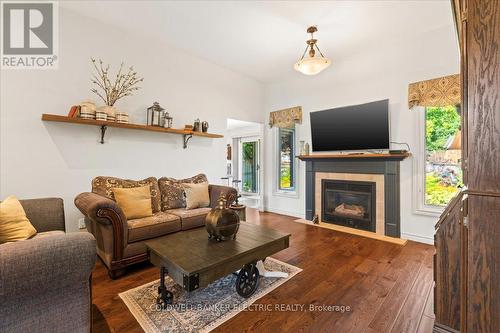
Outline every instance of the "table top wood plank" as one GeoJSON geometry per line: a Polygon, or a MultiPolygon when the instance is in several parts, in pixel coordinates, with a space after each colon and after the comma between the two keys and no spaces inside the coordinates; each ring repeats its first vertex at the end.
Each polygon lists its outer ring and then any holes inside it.
{"type": "Polygon", "coordinates": [[[160,258],[167,261],[176,266],[187,274],[203,271],[220,264],[232,260],[236,260],[252,252],[261,251],[266,247],[276,246],[276,244],[281,242],[285,244],[284,239],[288,239],[291,235],[262,226],[241,222],[240,227],[235,239],[226,241],[218,242],[212,239],[208,239],[208,234],[205,228],[200,228],[179,232],[161,237],[151,240],[145,241],[145,245],[160,258]]]}

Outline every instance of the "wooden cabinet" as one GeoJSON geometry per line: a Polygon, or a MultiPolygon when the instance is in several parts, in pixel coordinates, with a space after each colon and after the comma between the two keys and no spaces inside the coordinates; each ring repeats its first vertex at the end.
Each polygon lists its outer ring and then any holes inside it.
{"type": "Polygon", "coordinates": [[[435,238],[435,242],[436,252],[434,256],[434,278],[435,282],[434,293],[435,311],[436,321],[439,325],[459,331],[460,329],[461,279],[462,272],[461,268],[463,227],[463,202],[464,198],[461,192],[454,199],[442,215],[436,227],[435,238]]]}
{"type": "Polygon", "coordinates": [[[435,293],[434,310],[436,314],[434,332],[487,333],[500,333],[500,1],[492,0],[452,0],[459,37],[461,56],[462,102],[462,152],[465,189],[450,203],[436,225],[435,242],[436,251],[434,263],[435,293]]]}

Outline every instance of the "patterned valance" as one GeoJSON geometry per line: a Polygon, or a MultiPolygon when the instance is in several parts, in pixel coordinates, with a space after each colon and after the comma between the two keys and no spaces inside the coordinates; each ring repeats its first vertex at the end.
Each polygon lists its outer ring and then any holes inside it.
{"type": "Polygon", "coordinates": [[[440,107],[454,105],[458,105],[461,103],[460,74],[455,74],[449,76],[412,83],[409,85],[408,92],[408,103],[410,109],[415,106],[432,107],[440,107]]]}
{"type": "Polygon", "coordinates": [[[276,111],[270,113],[269,124],[270,127],[274,127],[273,126],[281,128],[290,128],[294,126],[294,124],[302,124],[302,109],[300,105],[295,107],[289,108],[277,111],[276,111]]]}

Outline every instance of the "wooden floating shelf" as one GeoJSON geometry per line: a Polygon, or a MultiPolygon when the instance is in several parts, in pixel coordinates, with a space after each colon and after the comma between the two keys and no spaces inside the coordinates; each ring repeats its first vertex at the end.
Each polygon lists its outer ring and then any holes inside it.
{"type": "Polygon", "coordinates": [[[181,135],[184,135],[184,148],[187,148],[187,144],[190,138],[194,136],[198,137],[217,138],[223,138],[223,135],[203,132],[191,131],[181,129],[167,128],[137,124],[95,120],[83,119],[51,114],[42,114],[42,121],[48,121],[70,123],[76,124],[97,126],[101,127],[101,143],[104,143],[104,135],[107,127],[123,128],[130,129],[158,132],[181,135]]]}
{"type": "Polygon", "coordinates": [[[310,160],[333,159],[365,159],[398,160],[402,160],[412,155],[408,152],[405,153],[392,154],[386,153],[377,154],[373,153],[349,154],[322,154],[302,155],[296,156],[301,160],[305,161],[310,160]]]}

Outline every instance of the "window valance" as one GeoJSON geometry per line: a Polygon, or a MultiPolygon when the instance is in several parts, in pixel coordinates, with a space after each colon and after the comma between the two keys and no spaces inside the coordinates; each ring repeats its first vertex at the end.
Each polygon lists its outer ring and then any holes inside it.
{"type": "Polygon", "coordinates": [[[271,127],[286,128],[290,128],[294,126],[294,124],[302,124],[302,110],[301,106],[294,107],[276,111],[270,113],[269,122],[269,126],[271,127]]]}
{"type": "Polygon", "coordinates": [[[408,92],[408,105],[410,109],[415,106],[432,107],[441,107],[453,105],[459,105],[461,102],[460,75],[457,74],[447,76],[434,79],[416,82],[409,85],[408,92]]]}

